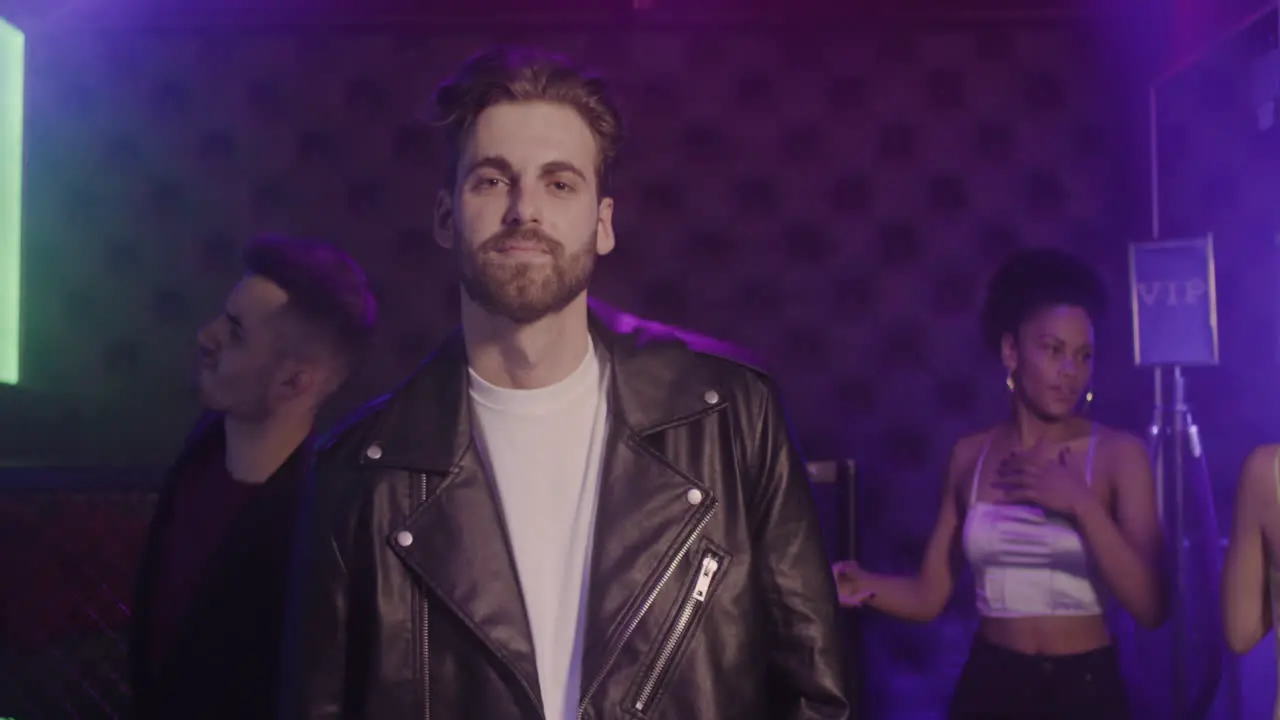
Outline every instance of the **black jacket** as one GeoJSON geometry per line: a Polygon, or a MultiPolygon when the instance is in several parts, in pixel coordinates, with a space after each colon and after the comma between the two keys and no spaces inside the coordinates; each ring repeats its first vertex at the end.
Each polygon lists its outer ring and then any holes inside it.
{"type": "Polygon", "coordinates": [[[288,574],[299,495],[309,467],[312,442],[304,442],[238,513],[203,572],[191,606],[181,621],[178,635],[166,643],[170,649],[165,659],[150,657],[154,595],[165,546],[185,530],[174,521],[174,485],[192,471],[194,462],[223,461],[216,450],[225,445],[221,417],[209,414],[198,424],[168,475],[157,503],[135,589],[130,647],[133,691],[138,720],[224,720],[228,719],[265,720],[273,717],[278,707],[279,665],[288,574]]]}
{"type": "MultiPolygon", "coordinates": [[[[581,718],[669,718],[675,720],[771,720],[849,717],[836,597],[804,466],[791,440],[772,385],[762,373],[653,332],[616,334],[593,317],[592,330],[601,359],[612,365],[609,427],[588,582],[581,718]],[[698,583],[700,571],[712,567],[710,583],[698,583]]],[[[396,392],[372,405],[319,452],[308,505],[310,535],[304,539],[283,714],[285,718],[372,720],[530,720],[543,717],[532,643],[500,505],[473,440],[464,345],[459,331],[396,392]]]]}

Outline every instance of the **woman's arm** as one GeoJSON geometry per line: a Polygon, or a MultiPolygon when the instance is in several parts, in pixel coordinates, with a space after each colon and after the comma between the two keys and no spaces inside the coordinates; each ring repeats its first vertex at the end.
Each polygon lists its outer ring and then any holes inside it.
{"type": "Polygon", "coordinates": [[[1162,569],[1163,534],[1159,521],[1154,479],[1146,447],[1134,436],[1119,434],[1110,454],[1109,466],[1115,492],[1115,520],[1102,502],[1090,493],[1075,513],[1079,528],[1104,580],[1124,608],[1145,628],[1154,629],[1162,625],[1167,615],[1167,595],[1162,569]]]}
{"type": "Polygon", "coordinates": [[[1274,445],[1255,449],[1244,462],[1237,487],[1232,531],[1223,571],[1222,584],[1222,606],[1224,630],[1227,643],[1234,652],[1243,654],[1253,648],[1271,628],[1272,622],[1267,574],[1267,561],[1262,522],[1263,513],[1277,507],[1275,468],[1278,450],[1274,445]]]}
{"type": "Polygon", "coordinates": [[[853,563],[837,564],[836,574],[842,598],[855,598],[846,605],[866,605],[897,618],[918,622],[930,622],[940,614],[951,597],[953,588],[953,548],[960,525],[957,491],[957,478],[965,476],[960,458],[962,441],[953,449],[944,482],[941,504],[935,525],[927,545],[919,572],[915,575],[897,576],[866,572],[853,563]]]}

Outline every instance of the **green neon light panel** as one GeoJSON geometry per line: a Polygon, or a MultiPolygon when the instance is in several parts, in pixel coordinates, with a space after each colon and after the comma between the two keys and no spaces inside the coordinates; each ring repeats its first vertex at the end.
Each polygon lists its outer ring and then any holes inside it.
{"type": "Polygon", "coordinates": [[[17,384],[19,380],[20,350],[22,194],[25,52],[25,39],[22,31],[0,18],[0,383],[17,384]]]}

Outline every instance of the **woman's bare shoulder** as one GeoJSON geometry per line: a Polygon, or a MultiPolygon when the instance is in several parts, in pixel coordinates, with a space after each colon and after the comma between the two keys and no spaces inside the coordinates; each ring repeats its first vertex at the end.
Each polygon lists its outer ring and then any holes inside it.
{"type": "Polygon", "coordinates": [[[964,436],[957,440],[953,446],[952,457],[976,457],[1000,426],[992,426],[964,436]]]}
{"type": "Polygon", "coordinates": [[[1280,458],[1280,444],[1265,444],[1256,447],[1246,456],[1240,472],[1238,493],[1252,502],[1261,502],[1269,506],[1280,502],[1280,479],[1277,475],[1280,458]]]}
{"type": "Polygon", "coordinates": [[[962,437],[956,441],[952,448],[947,473],[947,481],[953,484],[962,479],[966,479],[973,474],[979,457],[996,431],[998,426],[994,426],[962,437]]]}
{"type": "Polygon", "coordinates": [[[1095,478],[1104,478],[1106,482],[1124,485],[1137,492],[1151,492],[1155,486],[1149,445],[1140,435],[1121,429],[1096,423],[1094,427],[1096,442],[1094,462],[1095,478]]]}
{"type": "Polygon", "coordinates": [[[1098,450],[1104,454],[1114,459],[1125,460],[1132,460],[1138,457],[1149,458],[1150,452],[1150,447],[1145,439],[1132,432],[1099,423],[1095,423],[1098,450]]]}

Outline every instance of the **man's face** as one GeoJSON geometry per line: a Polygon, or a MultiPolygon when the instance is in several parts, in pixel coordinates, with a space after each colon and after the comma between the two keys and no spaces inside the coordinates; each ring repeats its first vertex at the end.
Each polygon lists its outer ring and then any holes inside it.
{"type": "Polygon", "coordinates": [[[436,208],[436,242],[455,251],[463,288],[470,300],[488,312],[526,325],[563,309],[586,291],[597,257],[613,249],[612,199],[600,197],[596,173],[598,146],[587,124],[576,111],[566,105],[538,102],[499,103],[482,112],[463,141],[454,191],[441,193],[436,208]]]}
{"type": "Polygon", "coordinates": [[[202,328],[197,335],[200,358],[198,382],[202,402],[209,409],[247,420],[260,420],[272,412],[279,399],[278,387],[285,366],[279,344],[281,313],[288,299],[286,292],[269,280],[251,274],[237,284],[226,300],[225,311],[202,328]]]}

